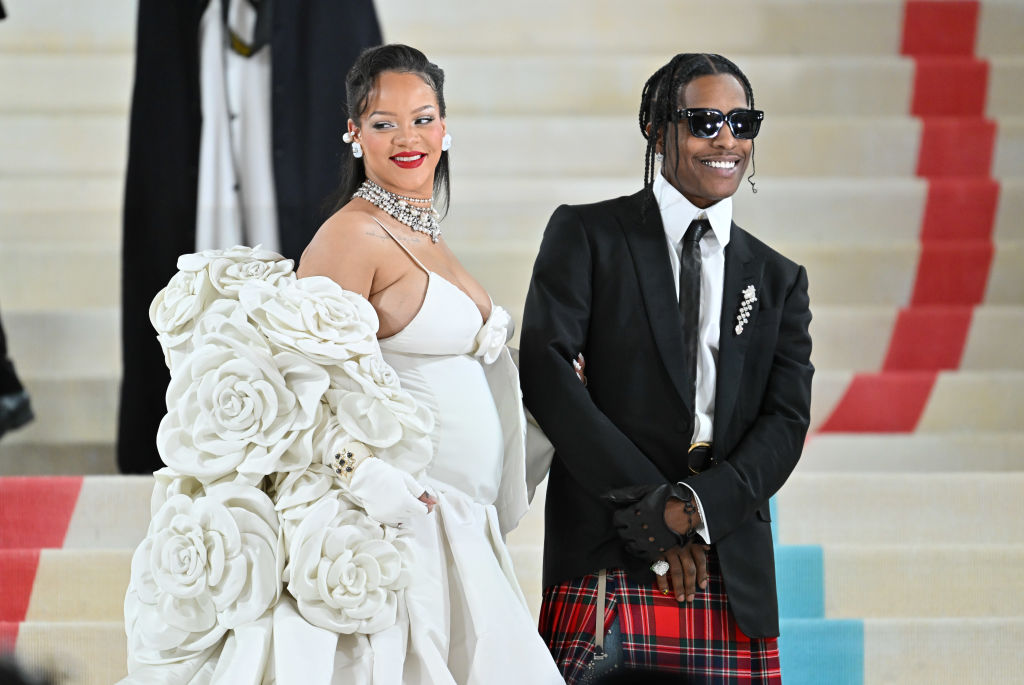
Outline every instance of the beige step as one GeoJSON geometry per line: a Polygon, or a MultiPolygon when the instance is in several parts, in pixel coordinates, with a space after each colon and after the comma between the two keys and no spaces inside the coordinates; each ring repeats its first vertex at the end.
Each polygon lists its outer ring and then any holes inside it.
{"type": "Polygon", "coordinates": [[[865,434],[837,434],[821,433],[813,435],[808,439],[796,470],[798,474],[849,473],[1016,472],[1024,471],[1024,432],[979,433],[955,433],[865,434]]]}
{"type": "MultiPolygon", "coordinates": [[[[634,112],[639,107],[638,87],[669,58],[666,54],[652,53],[643,55],[573,54],[557,56],[530,54],[489,55],[439,54],[430,57],[446,71],[446,100],[451,112],[461,114],[622,114],[634,112]]],[[[905,115],[910,109],[914,72],[913,61],[894,53],[887,56],[823,56],[814,60],[788,55],[739,55],[735,59],[753,83],[757,106],[773,117],[781,115],[905,115]],[[808,83],[815,84],[816,97],[809,100],[803,96],[808,83]]],[[[15,53],[7,55],[0,65],[0,112],[81,112],[125,114],[129,109],[134,55],[128,52],[71,53],[15,53]]],[[[1016,84],[1024,78],[1024,58],[998,56],[991,60],[986,110],[989,117],[1019,116],[1024,98],[1016,84]]]]}
{"type": "Polygon", "coordinates": [[[38,445],[42,444],[71,445],[86,443],[112,444],[116,438],[116,427],[119,398],[119,380],[114,377],[95,379],[38,379],[23,376],[22,381],[30,395],[36,420],[26,426],[3,436],[0,454],[10,445],[23,444],[38,445]]]}
{"type": "Polygon", "coordinates": [[[716,8],[692,2],[668,3],[648,0],[632,3],[627,11],[611,0],[583,3],[553,3],[534,0],[516,4],[514,13],[496,5],[479,4],[469,5],[451,0],[432,3],[429,9],[403,0],[382,0],[376,5],[387,40],[411,43],[425,50],[428,55],[441,52],[490,53],[517,53],[527,46],[539,53],[567,53],[614,48],[622,54],[660,52],[669,56],[680,50],[680,31],[687,27],[702,26],[701,32],[690,31],[685,44],[691,51],[712,51],[724,53],[896,54],[900,45],[901,7],[896,3],[858,3],[844,2],[810,3],[742,1],[731,5],[733,16],[744,19],[723,24],[716,8]]]}
{"type": "MultiPolygon", "coordinates": [[[[814,319],[811,324],[811,334],[814,341],[813,360],[817,369],[841,369],[871,372],[882,370],[900,308],[865,305],[833,306],[813,306],[814,319]]],[[[1007,342],[1024,338],[1024,307],[987,305],[974,308],[959,367],[966,370],[1005,369],[1024,370],[1024,354],[1007,342]]]]}
{"type": "Polygon", "coordinates": [[[1024,472],[1010,473],[977,473],[793,474],[777,495],[778,540],[784,544],[937,545],[1024,544],[1024,472]]]}
{"type": "Polygon", "coordinates": [[[76,550],[46,549],[40,551],[39,561],[25,620],[35,622],[115,621],[123,618],[124,597],[129,583],[133,549],[105,550],[76,550]]]}
{"type": "Polygon", "coordinates": [[[113,439],[107,442],[76,442],[59,444],[49,441],[45,435],[37,438],[37,442],[28,442],[13,440],[17,433],[9,433],[0,444],[0,476],[94,475],[99,474],[111,475],[118,473],[113,439]]]}
{"type": "Polygon", "coordinates": [[[824,550],[825,617],[830,618],[927,618],[940,619],[947,616],[967,617],[1024,617],[1024,575],[1020,571],[1024,558],[1024,545],[887,545],[883,533],[878,545],[825,545],[824,550]]]}
{"type": "MultiPolygon", "coordinates": [[[[970,371],[939,371],[915,429],[919,433],[982,432],[1018,432],[1021,427],[1020,417],[1024,415],[1024,372],[1008,370],[970,371]]],[[[812,384],[811,422],[810,429],[812,434],[823,425],[846,392],[855,375],[853,372],[826,369],[815,373],[812,384]]]]}
{"type": "Polygon", "coordinates": [[[104,308],[118,307],[120,300],[121,279],[120,266],[120,248],[116,245],[95,245],[87,243],[61,243],[56,245],[41,242],[37,243],[0,243],[0,252],[4,260],[4,267],[0,272],[0,293],[2,293],[4,310],[56,310],[104,308]]]}
{"type": "Polygon", "coordinates": [[[1018,646],[1024,638],[1024,618],[968,618],[952,617],[943,619],[869,619],[864,622],[864,684],[869,685],[919,685],[923,683],[948,683],[984,685],[990,683],[1010,683],[1019,681],[1021,661],[1018,646]]]}
{"type": "Polygon", "coordinates": [[[100,309],[75,309],[32,311],[18,310],[4,312],[3,321],[10,357],[16,361],[19,374],[39,379],[98,378],[116,377],[121,371],[120,309],[109,307],[100,309]]]}
{"type": "Polygon", "coordinates": [[[60,675],[61,685],[110,685],[127,676],[127,643],[123,621],[65,623],[57,622],[27,622],[19,626],[15,656],[25,665],[60,675]]]}
{"type": "MultiPolygon", "coordinates": [[[[756,54],[898,55],[902,22],[901,3],[840,1],[826,3],[746,0],[732,5],[737,20],[724,25],[716,8],[693,1],[666,4],[655,0],[631,4],[629,13],[612,0],[584,3],[553,3],[533,0],[512,7],[468,4],[453,0],[422,5],[406,0],[380,0],[375,4],[387,40],[408,42],[436,55],[448,52],[517,53],[528,47],[535,52],[573,53],[583,49],[598,52],[614,48],[623,53],[663,53],[667,56],[679,50],[679,28],[700,25],[705,29],[689,37],[688,47],[693,50],[711,50],[733,55],[756,54]]],[[[131,51],[134,39],[135,4],[122,0],[104,6],[102,13],[56,0],[38,0],[23,7],[8,9],[7,30],[0,34],[0,51],[131,51]]],[[[1020,54],[1021,9],[1016,3],[987,1],[982,3],[975,51],[981,55],[1020,54]]]]}
{"type": "Polygon", "coordinates": [[[134,57],[132,52],[104,53],[38,53],[6,54],[0,62],[0,111],[33,113],[52,112],[100,112],[125,115],[130,107],[134,57]]]}
{"type": "Polygon", "coordinates": [[[101,10],[81,3],[68,3],[61,0],[36,0],[29,3],[20,3],[16,6],[7,6],[7,17],[4,21],[4,31],[0,32],[0,52],[52,53],[57,52],[104,52],[129,53],[134,51],[136,4],[130,0],[111,0],[103,4],[101,10]]]}

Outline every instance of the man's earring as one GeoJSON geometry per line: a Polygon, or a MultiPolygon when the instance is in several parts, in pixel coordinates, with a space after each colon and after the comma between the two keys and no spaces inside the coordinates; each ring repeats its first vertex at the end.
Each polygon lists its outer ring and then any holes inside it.
{"type": "Polygon", "coordinates": [[[452,138],[450,134],[447,133],[442,137],[441,148],[442,151],[447,151],[450,149],[452,142],[452,138]]]}
{"type": "Polygon", "coordinates": [[[362,149],[360,143],[355,141],[353,133],[351,131],[347,131],[343,136],[343,142],[351,144],[352,153],[355,158],[361,158],[363,155],[362,149]]]}

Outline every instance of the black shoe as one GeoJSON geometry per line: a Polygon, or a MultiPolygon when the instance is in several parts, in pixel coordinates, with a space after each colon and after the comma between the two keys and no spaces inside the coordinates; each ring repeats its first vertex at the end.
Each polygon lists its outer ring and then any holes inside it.
{"type": "Polygon", "coordinates": [[[0,395],[0,438],[9,430],[16,429],[25,425],[35,419],[31,408],[29,394],[23,390],[19,392],[0,395]]]}

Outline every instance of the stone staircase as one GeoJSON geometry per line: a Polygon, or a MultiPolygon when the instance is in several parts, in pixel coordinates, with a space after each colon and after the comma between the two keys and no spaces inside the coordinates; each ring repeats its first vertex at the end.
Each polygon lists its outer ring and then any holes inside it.
{"type": "MultiPolygon", "coordinates": [[[[739,0],[726,6],[663,0],[489,3],[377,0],[386,38],[418,46],[447,70],[454,200],[444,233],[467,266],[518,319],[545,220],[558,203],[591,201],[634,191],[640,185],[642,142],[635,122],[640,86],[674,52],[708,50],[732,56],[749,76],[767,120],[756,143],[758,195],[743,186],[736,198],[736,221],[808,268],[812,296],[815,375],[812,434],[800,465],[775,502],[785,683],[982,683],[1019,681],[1024,630],[1024,428],[1024,353],[1024,166],[1024,4],[1008,1],[937,3],[890,0],[739,0]],[[924,72],[937,61],[953,73],[977,57],[988,66],[979,111],[920,101],[924,72]],[[973,126],[982,115],[996,124],[988,145],[981,135],[942,136],[934,126],[973,126]],[[961,249],[972,255],[989,250],[989,261],[935,269],[934,254],[961,249]],[[933,226],[948,197],[969,234],[933,226]],[[970,32],[970,45],[914,45],[936,25],[948,42],[970,32]],[[921,164],[941,145],[949,156],[939,169],[921,164]],[[995,202],[976,204],[994,187],[995,202]],[[967,294],[948,294],[950,280],[967,294]]],[[[0,444],[0,637],[23,658],[55,666],[73,683],[110,683],[125,672],[121,609],[131,552],[146,530],[150,484],[147,478],[114,476],[113,446],[119,365],[120,210],[132,65],[134,2],[109,0],[101,10],[83,4],[40,0],[12,5],[0,27],[0,307],[14,358],[32,395],[38,421],[0,444]]],[[[534,612],[540,599],[541,500],[509,541],[534,612]]],[[[941,81],[958,94],[959,80],[941,81]]]]}

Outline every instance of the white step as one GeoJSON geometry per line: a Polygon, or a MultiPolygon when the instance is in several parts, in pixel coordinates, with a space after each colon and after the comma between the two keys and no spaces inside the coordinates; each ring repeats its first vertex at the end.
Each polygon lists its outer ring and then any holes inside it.
{"type": "MultiPolygon", "coordinates": [[[[1020,416],[1024,416],[1024,372],[1009,370],[981,371],[961,371],[939,371],[915,429],[919,433],[943,434],[961,432],[1018,432],[1021,428],[1020,416]]],[[[815,373],[812,384],[811,422],[810,430],[812,434],[824,424],[843,396],[854,377],[854,373],[826,369],[815,373]]]]}
{"type": "Polygon", "coordinates": [[[1020,644],[1024,637],[1024,618],[968,618],[953,617],[944,619],[871,619],[864,622],[864,684],[869,685],[919,685],[923,683],[978,684],[1019,682],[1021,671],[1020,644]]]}
{"type": "Polygon", "coordinates": [[[999,433],[931,433],[885,434],[815,434],[808,439],[795,472],[801,474],[836,473],[867,473],[970,472],[1011,472],[1024,471],[1024,432],[1003,432],[999,433]]]}
{"type": "MultiPolygon", "coordinates": [[[[1024,472],[1010,473],[977,473],[793,474],[777,495],[778,540],[784,544],[832,544],[885,545],[926,544],[937,545],[1024,544],[1024,472]]],[[[893,569],[878,569],[882,574],[893,569]]]]}
{"type": "MultiPolygon", "coordinates": [[[[377,11],[388,41],[408,42],[425,50],[429,56],[446,52],[522,52],[526,47],[535,52],[573,53],[582,50],[604,51],[614,49],[622,53],[665,53],[665,59],[680,50],[679,31],[700,24],[702,31],[691,36],[686,48],[696,51],[716,51],[727,55],[758,54],[891,55],[899,53],[902,22],[902,4],[888,0],[812,2],[742,0],[729,6],[736,21],[722,22],[718,8],[691,0],[667,4],[654,0],[631,3],[627,12],[615,1],[550,3],[543,0],[528,0],[511,7],[446,0],[425,5],[407,0],[377,0],[377,11]]],[[[90,6],[53,0],[37,0],[8,8],[4,33],[0,33],[0,51],[131,51],[134,42],[135,4],[127,0],[108,3],[100,13],[90,6]]],[[[1019,54],[1020,7],[1017,3],[988,1],[982,3],[975,51],[981,55],[1019,54]]]]}

